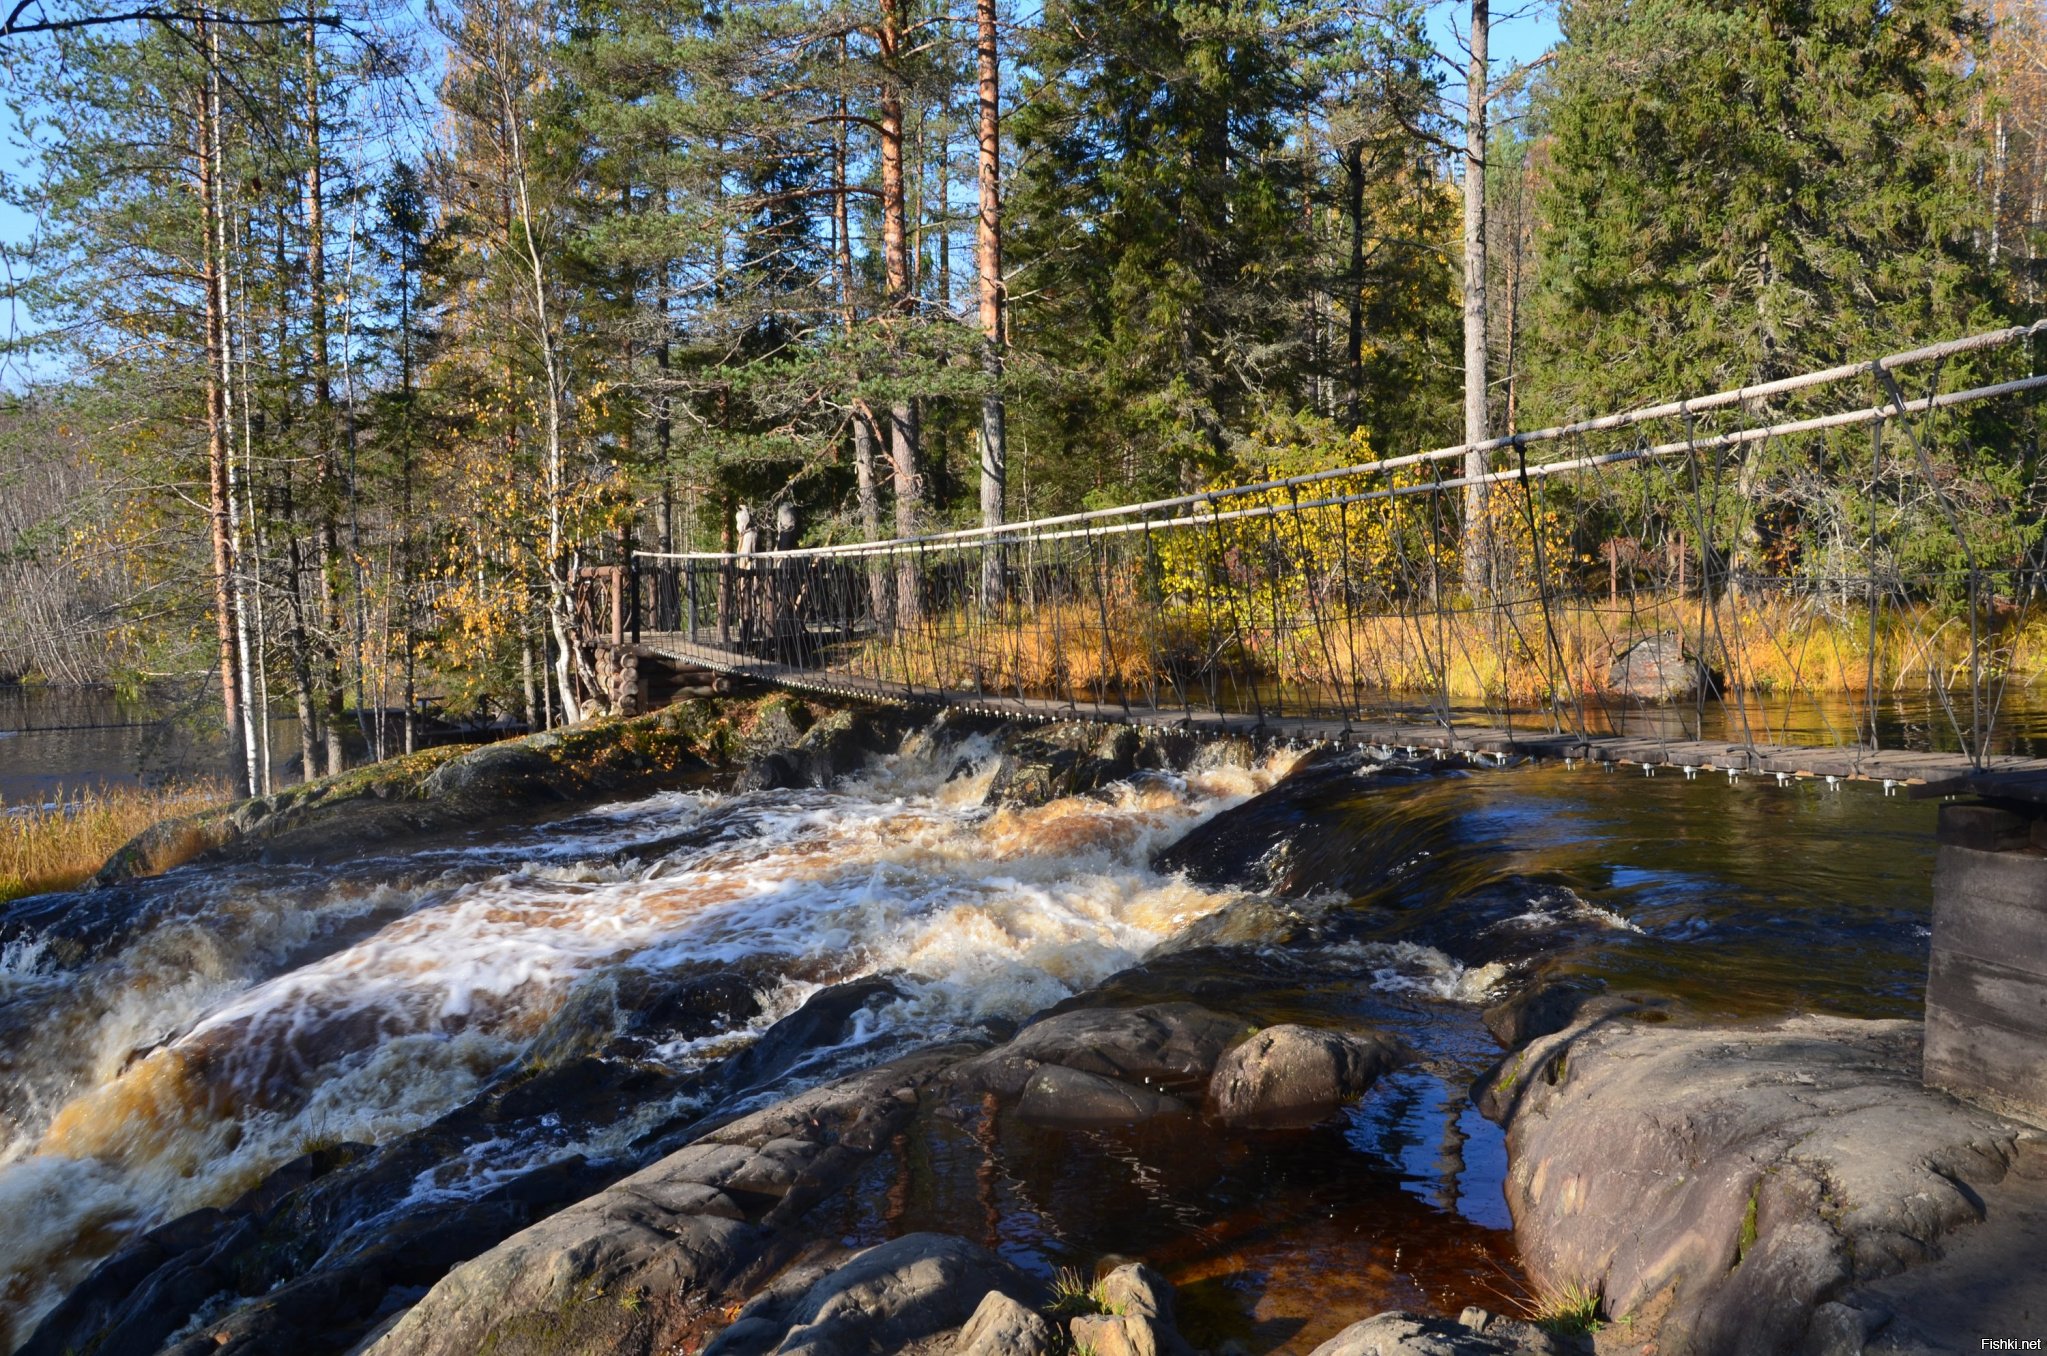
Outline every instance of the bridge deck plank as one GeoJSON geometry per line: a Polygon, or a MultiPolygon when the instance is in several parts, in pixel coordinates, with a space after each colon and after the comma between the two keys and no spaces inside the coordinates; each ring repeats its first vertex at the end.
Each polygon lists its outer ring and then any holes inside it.
{"type": "Polygon", "coordinates": [[[1020,719],[1125,723],[1177,729],[1212,737],[1237,736],[1382,745],[1444,755],[1488,755],[1511,760],[1534,758],[1662,768],[1885,782],[1911,786],[1915,796],[1950,794],[1993,795],[2047,804],[2047,759],[1992,756],[1980,768],[1960,753],[1690,740],[1532,731],[1396,720],[1350,720],[1309,715],[1227,712],[1185,706],[1161,708],[1110,701],[1072,701],[917,688],[836,670],[809,670],[768,662],[679,634],[642,634],[639,647],[672,661],[779,686],[896,704],[950,706],[1020,719]]]}

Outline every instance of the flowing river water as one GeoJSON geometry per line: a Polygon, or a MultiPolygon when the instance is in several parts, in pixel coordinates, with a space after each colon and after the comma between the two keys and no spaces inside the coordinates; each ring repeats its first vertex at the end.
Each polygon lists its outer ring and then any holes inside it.
{"type": "Polygon", "coordinates": [[[1340,765],[1305,770],[1265,799],[1299,755],[1206,752],[1184,773],[1147,773],[1097,794],[1024,809],[983,805],[998,753],[989,737],[924,734],[832,790],[677,792],[407,851],[363,850],[338,867],[188,867],[130,889],[18,910],[0,958],[0,1349],[13,1350],[67,1289],[126,1240],[184,1212],[228,1202],[309,1148],[417,1140],[522,1061],[537,1068],[555,1046],[623,1030],[618,992],[673,975],[740,976],[753,997],[721,1019],[650,1037],[636,1055],[665,1078],[603,1115],[562,1110],[430,1142],[394,1189],[349,1226],[358,1234],[554,1162],[636,1162],[658,1129],[727,1099],[775,1096],[929,1041],[989,1033],[1088,990],[1112,1002],[1189,997],[1257,1024],[1290,1019],[1398,1031],[1423,1053],[1330,1127],[1279,1134],[1052,1132],[1006,1122],[933,1122],[831,1208],[828,1224],[854,1243],[930,1227],[981,1239],[1038,1274],[1120,1253],[1153,1261],[1180,1287],[1186,1330],[1198,1345],[1304,1352],[1348,1322],[1384,1308],[1512,1307],[1518,1296],[1500,1134],[1466,1103],[1465,1087],[1498,1055],[1478,1012],[1533,972],[1581,974],[1686,1013],[1916,1015],[1923,983],[1932,846],[1930,807],[1866,790],[1543,768],[1481,771],[1340,765]],[[895,989],[761,1088],[738,1093],[702,1079],[828,986],[885,975],[895,989]]]}

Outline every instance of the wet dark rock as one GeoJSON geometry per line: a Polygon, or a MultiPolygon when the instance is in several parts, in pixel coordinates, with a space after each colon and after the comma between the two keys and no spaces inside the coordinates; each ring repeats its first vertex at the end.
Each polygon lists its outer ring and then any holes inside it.
{"type": "Polygon", "coordinates": [[[636,1055],[657,1042],[704,1037],[742,1024],[760,1014],[759,998],[752,978],[727,970],[682,975],[629,969],[608,971],[576,987],[535,1037],[525,1056],[526,1064],[545,1067],[592,1055],[636,1055]]]}
{"type": "MultiPolygon", "coordinates": [[[[807,1235],[800,1222],[820,1201],[842,1190],[912,1115],[920,1090],[960,1055],[958,1049],[928,1052],[841,1079],[723,1125],[642,1171],[549,1217],[447,1273],[372,1349],[379,1356],[464,1356],[487,1347],[503,1356],[590,1352],[654,1352],[692,1341],[717,1324],[720,1309],[752,1290],[792,1259],[807,1235]]],[[[961,1322],[987,1286],[965,1300],[961,1322]]]]}
{"type": "Polygon", "coordinates": [[[1149,766],[1166,767],[1173,747],[1161,738],[1148,742],[1137,729],[1125,725],[1102,726],[1079,722],[1062,722],[1046,726],[1013,726],[1004,742],[1000,764],[990,781],[987,804],[1020,807],[1038,806],[1060,798],[1085,794],[1133,776],[1139,770],[1141,753],[1149,766]]]}
{"type": "Polygon", "coordinates": [[[1265,1028],[1221,1057],[1208,1090],[1210,1106],[1223,1120],[1238,1124],[1292,1126],[1318,1124],[1363,1095],[1378,1078],[1413,1057],[1400,1040],[1378,1033],[1349,1033],[1285,1024],[1265,1028]]]}
{"type": "Polygon", "coordinates": [[[776,750],[761,755],[749,762],[734,778],[733,791],[740,793],[752,793],[794,788],[808,785],[808,772],[802,760],[790,750],[776,750]]]}
{"type": "Polygon", "coordinates": [[[1038,1124],[1074,1128],[1138,1123],[1167,1116],[1188,1115],[1189,1106],[1176,1098],[1112,1078],[1053,1064],[1039,1066],[1023,1089],[1017,1112],[1024,1119],[1038,1124]]]}
{"type": "Polygon", "coordinates": [[[814,1051],[838,1045],[849,1037],[854,1019],[862,1011],[902,997],[901,990],[887,978],[871,978],[832,986],[811,995],[797,1011],[784,1018],[723,1067],[720,1078],[735,1093],[784,1076],[814,1051]]]}
{"type": "Polygon", "coordinates": [[[1025,1282],[1011,1266],[974,1243],[946,1234],[912,1233],[862,1251],[792,1294],[777,1286],[755,1298],[705,1350],[704,1356],[859,1356],[877,1352],[945,1351],[953,1348],[953,1334],[976,1315],[988,1296],[1024,1294],[1025,1282]]]}
{"type": "Polygon", "coordinates": [[[2022,1129],[1921,1086],[1920,1023],[1805,1017],[1752,1027],[1698,1028],[1603,1019],[1585,1021],[1506,1058],[1478,1088],[1480,1109],[1506,1126],[1510,1165],[1506,1186],[1521,1262],[1538,1288],[1598,1293],[1609,1318],[1626,1320],[1634,1340],[1666,1350],[1755,1355],[1801,1349],[1825,1336],[1812,1328],[1821,1306],[1846,1289],[1939,1259],[1945,1235],[1997,1214],[2001,1182],[2019,1154],[2022,1129]]]}
{"type": "Polygon", "coordinates": [[[1401,792],[1433,774],[1414,764],[1369,762],[1360,752],[1330,749],[1310,752],[1271,788],[1205,822],[1153,856],[1153,868],[1211,886],[1237,886],[1295,899],[1328,892],[1356,898],[1398,882],[1420,866],[1431,869],[1453,861],[1455,819],[1446,807],[1418,804],[1401,792]]]}
{"type": "Polygon", "coordinates": [[[1713,691],[1713,679],[1703,662],[1686,652],[1680,633],[1666,630],[1635,641],[1617,650],[1606,677],[1608,689],[1616,695],[1647,702],[1666,702],[1692,698],[1703,689],[1713,691]]]}
{"type": "Polygon", "coordinates": [[[908,731],[929,718],[929,713],[890,708],[837,710],[818,720],[793,747],[790,753],[802,771],[804,785],[825,786],[864,767],[872,757],[896,751],[908,731]]]}
{"type": "Polygon", "coordinates": [[[1218,1060],[1229,1046],[1251,1034],[1252,1028],[1240,1020],[1188,1003],[1167,1003],[1134,1008],[1085,1008],[1055,1013],[1024,1028],[1010,1043],[962,1064],[949,1078],[954,1087],[965,1092],[993,1092],[1006,1099],[1018,1098],[1042,1066],[1052,1065],[1169,1094],[1202,1095],[1218,1060]]]}
{"type": "Polygon", "coordinates": [[[1604,984],[1590,978],[1547,979],[1524,987],[1482,1012],[1482,1021],[1497,1042],[1506,1050],[1516,1050],[1536,1039],[1551,1035],[1577,1023],[1581,1014],[1605,1016],[1639,1006],[1625,1000],[1604,998],[1604,984]],[[1596,1015],[1589,1009],[1598,1006],[1596,1015]]]}
{"type": "Polygon", "coordinates": [[[1479,1320],[1477,1326],[1393,1310],[1353,1324],[1316,1348],[1310,1356],[1564,1356],[1577,1351],[1591,1351],[1590,1341],[1567,1341],[1552,1336],[1533,1324],[1487,1316],[1483,1310],[1466,1309],[1465,1315],[1479,1320]]]}
{"type": "Polygon", "coordinates": [[[1053,1356],[1061,1350],[1059,1338],[1042,1316],[1001,1291],[992,1289],[976,1308],[960,1332],[952,1349],[952,1356],[1053,1356]]]}

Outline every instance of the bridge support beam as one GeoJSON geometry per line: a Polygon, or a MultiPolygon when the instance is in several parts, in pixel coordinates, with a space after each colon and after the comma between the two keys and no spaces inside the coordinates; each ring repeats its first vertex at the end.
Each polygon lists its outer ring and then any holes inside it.
{"type": "Polygon", "coordinates": [[[2011,1118],[2047,1128],[2047,806],[2004,801],[1947,804],[1940,807],[1925,1034],[1924,1081],[2011,1118]]]}

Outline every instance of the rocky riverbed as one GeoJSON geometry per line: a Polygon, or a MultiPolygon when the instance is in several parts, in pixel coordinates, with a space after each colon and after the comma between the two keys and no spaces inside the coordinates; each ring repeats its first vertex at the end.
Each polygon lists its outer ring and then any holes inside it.
{"type": "Polygon", "coordinates": [[[1684,783],[1619,788],[1579,772],[1492,770],[1097,728],[828,709],[780,698],[712,705],[395,765],[158,830],[84,892],[24,901],[0,915],[0,1212],[0,1338],[18,1352],[530,1352],[1413,1353],[1959,1350],[1954,1334],[2029,1336],[2038,1289],[2010,1274],[2047,1233],[2047,1160],[2034,1133],[1918,1087],[1915,966],[1924,967],[1924,882],[1884,887],[1927,850],[1909,809],[1736,787],[1711,804],[1684,783]],[[1848,864],[1758,871],[1743,848],[1802,833],[1861,848],[1848,864]],[[156,878],[136,873],[174,847],[187,864],[156,878]],[[1787,959],[1790,935],[1831,944],[1787,959]]]}

